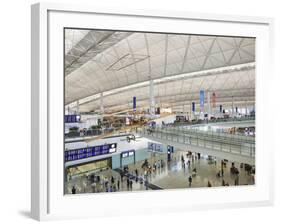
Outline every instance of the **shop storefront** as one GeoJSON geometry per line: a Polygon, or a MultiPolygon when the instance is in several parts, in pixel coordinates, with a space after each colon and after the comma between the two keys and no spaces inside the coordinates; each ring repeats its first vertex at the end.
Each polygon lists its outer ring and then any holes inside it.
{"type": "Polygon", "coordinates": [[[70,176],[71,177],[85,174],[90,173],[96,172],[110,168],[112,168],[112,162],[111,157],[109,158],[98,160],[91,162],[77,165],[66,168],[66,173],[69,179],[70,176]]]}

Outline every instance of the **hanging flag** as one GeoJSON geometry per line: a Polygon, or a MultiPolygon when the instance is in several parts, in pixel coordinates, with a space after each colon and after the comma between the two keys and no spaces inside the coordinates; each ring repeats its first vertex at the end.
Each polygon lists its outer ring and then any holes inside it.
{"type": "Polygon", "coordinates": [[[136,109],[136,97],[134,95],[133,100],[133,110],[135,113],[136,109]]]}
{"type": "Polygon", "coordinates": [[[195,102],[192,102],[192,112],[195,112],[195,102]]]}
{"type": "Polygon", "coordinates": [[[201,112],[204,111],[204,102],[205,94],[204,90],[200,90],[200,108],[201,112]]]}
{"type": "Polygon", "coordinates": [[[216,94],[217,93],[213,92],[212,97],[212,107],[215,108],[216,106],[216,94]]]}

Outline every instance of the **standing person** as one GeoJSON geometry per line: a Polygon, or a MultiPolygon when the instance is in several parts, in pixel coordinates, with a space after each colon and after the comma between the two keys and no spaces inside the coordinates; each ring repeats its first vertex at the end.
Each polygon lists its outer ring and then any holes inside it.
{"type": "Polygon", "coordinates": [[[136,176],[137,178],[138,176],[138,170],[137,169],[135,170],[136,176]]]}
{"type": "Polygon", "coordinates": [[[239,185],[239,177],[236,173],[235,181],[234,179],[234,184],[235,186],[239,185]]]}
{"type": "Polygon", "coordinates": [[[191,187],[192,181],[192,177],[190,175],[188,179],[189,183],[189,187],[191,187]]]}
{"type": "Polygon", "coordinates": [[[117,185],[118,191],[120,188],[120,180],[118,178],[117,185]]]}
{"type": "Polygon", "coordinates": [[[76,189],[74,185],[72,188],[72,194],[76,194],[76,189]]]}
{"type": "Polygon", "coordinates": [[[96,182],[94,182],[91,184],[93,193],[97,192],[96,191],[96,182]]]}
{"type": "Polygon", "coordinates": [[[106,188],[108,187],[108,178],[106,176],[104,179],[104,183],[106,188]]]}
{"type": "Polygon", "coordinates": [[[127,179],[127,187],[129,190],[130,182],[128,176],[127,179]]]}
{"type": "Polygon", "coordinates": [[[208,182],[207,187],[212,187],[211,183],[208,179],[208,182]]]}

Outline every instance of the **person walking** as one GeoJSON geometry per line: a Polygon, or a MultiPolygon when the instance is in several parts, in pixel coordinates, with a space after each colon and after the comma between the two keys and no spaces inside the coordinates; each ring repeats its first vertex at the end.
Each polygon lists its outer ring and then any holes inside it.
{"type": "Polygon", "coordinates": [[[118,190],[120,190],[120,180],[118,178],[117,185],[118,190]]]}
{"type": "Polygon", "coordinates": [[[95,193],[96,191],[96,182],[94,182],[91,184],[92,188],[92,192],[95,193]]]}
{"type": "Polygon", "coordinates": [[[72,194],[76,194],[76,189],[74,185],[72,188],[72,194]]]}
{"type": "Polygon", "coordinates": [[[130,188],[132,191],[133,182],[134,181],[130,180],[130,188]]]}
{"type": "Polygon", "coordinates": [[[189,187],[191,187],[192,181],[192,177],[190,175],[188,179],[189,183],[189,187]]]}

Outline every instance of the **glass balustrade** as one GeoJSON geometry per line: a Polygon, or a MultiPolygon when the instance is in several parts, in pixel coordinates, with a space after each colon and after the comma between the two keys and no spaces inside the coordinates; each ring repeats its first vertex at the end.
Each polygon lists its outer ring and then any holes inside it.
{"type": "Polygon", "coordinates": [[[153,128],[146,127],[138,129],[138,133],[144,135],[150,136],[155,138],[178,143],[185,144],[202,147],[208,149],[238,154],[246,156],[255,157],[255,138],[247,136],[239,136],[232,134],[223,133],[219,133],[212,131],[201,131],[197,129],[191,130],[187,130],[181,127],[159,127],[153,128]]]}

